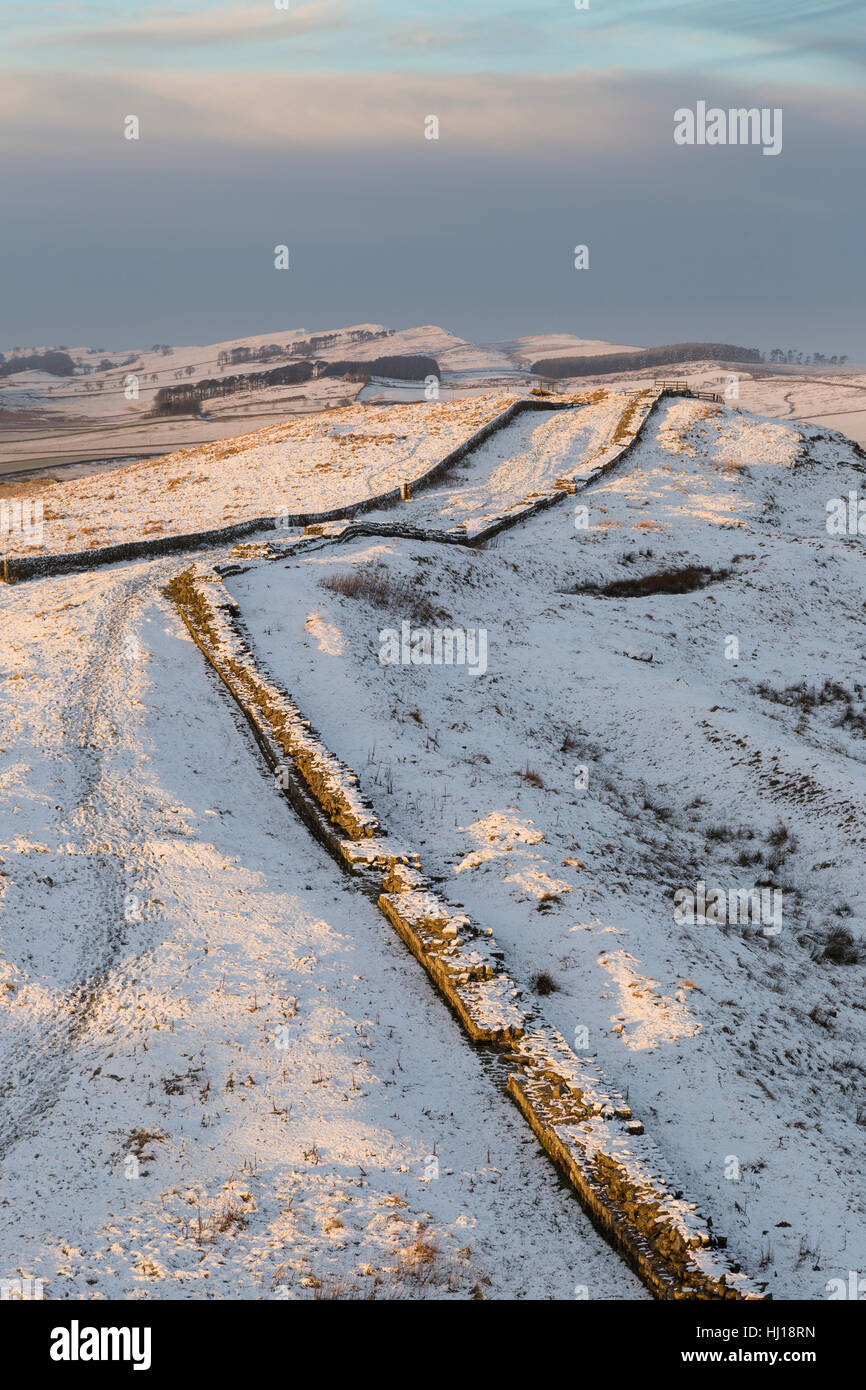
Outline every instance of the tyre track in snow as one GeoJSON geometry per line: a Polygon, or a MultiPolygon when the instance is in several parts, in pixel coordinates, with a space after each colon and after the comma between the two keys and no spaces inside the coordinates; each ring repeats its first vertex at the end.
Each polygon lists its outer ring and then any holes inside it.
{"type": "Polygon", "coordinates": [[[74,845],[74,860],[84,902],[81,924],[59,923],[59,928],[78,932],[70,968],[47,1013],[39,1014],[37,1025],[12,1044],[2,1060],[6,1081],[0,1089],[0,1160],[22,1135],[37,1125],[54,1102],[73,1063],[75,1043],[86,1032],[111,969],[135,930],[142,936],[142,924],[126,921],[125,898],[149,867],[140,850],[145,837],[136,785],[123,768],[124,748],[134,736],[135,715],[128,687],[136,649],[132,629],[142,607],[157,596],[154,573],[113,577],[98,601],[99,611],[87,639],[89,650],[84,671],[65,686],[57,712],[60,749],[71,767],[74,794],[56,829],[74,845]]]}

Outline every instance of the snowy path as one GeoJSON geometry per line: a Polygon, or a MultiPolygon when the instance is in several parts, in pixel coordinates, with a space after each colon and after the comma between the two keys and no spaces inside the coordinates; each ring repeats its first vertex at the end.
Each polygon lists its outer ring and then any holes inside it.
{"type": "Polygon", "coordinates": [[[330,861],[263,775],[246,731],[158,591],[173,565],[166,562],[1,590],[3,771],[0,777],[0,1057],[5,1082],[0,1093],[0,1200],[4,1214],[0,1274],[47,1278],[46,1297],[74,1298],[334,1296],[443,1297],[645,1298],[647,1293],[593,1229],[478,1056],[380,915],[330,861]]]}

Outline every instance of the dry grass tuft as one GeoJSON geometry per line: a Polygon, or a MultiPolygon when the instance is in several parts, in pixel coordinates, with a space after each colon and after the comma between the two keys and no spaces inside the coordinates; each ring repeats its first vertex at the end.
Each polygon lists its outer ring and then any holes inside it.
{"type": "Polygon", "coordinates": [[[323,588],[347,598],[356,599],[399,616],[405,615],[421,625],[434,625],[438,615],[428,599],[407,581],[395,579],[383,565],[371,566],[365,565],[351,571],[327,576],[320,581],[323,588]]]}

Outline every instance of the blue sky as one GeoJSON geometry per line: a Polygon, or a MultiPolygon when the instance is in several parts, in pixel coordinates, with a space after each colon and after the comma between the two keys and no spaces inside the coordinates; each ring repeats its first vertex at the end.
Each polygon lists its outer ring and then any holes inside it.
{"type": "Polygon", "coordinates": [[[295,0],[283,11],[267,0],[162,5],[115,0],[109,4],[0,5],[0,172],[4,186],[0,245],[10,276],[0,321],[0,349],[16,343],[195,341],[299,326],[312,329],[365,319],[395,326],[431,321],[481,340],[556,329],[637,344],[703,337],[866,356],[862,270],[865,29],[860,4],[778,0],[595,0],[582,12],[569,0],[511,5],[485,0],[420,5],[389,0],[295,0]],[[750,148],[673,148],[673,111],[697,102],[784,108],[784,152],[773,160],[750,148]],[[290,244],[293,268],[280,279],[272,269],[272,247],[290,244]],[[570,251],[577,242],[590,245],[590,271],[575,273],[570,251]],[[132,111],[142,121],[139,143],[122,140],[122,118],[132,111]],[[423,141],[426,114],[440,115],[440,140],[423,141]]]}
{"type": "Polygon", "coordinates": [[[106,70],[121,62],[200,71],[290,71],[375,72],[392,68],[449,73],[488,72],[557,72],[569,65],[600,71],[618,67],[637,72],[691,69],[731,76],[750,66],[773,80],[854,84],[862,77],[866,41],[860,0],[820,4],[812,0],[592,0],[582,12],[566,0],[540,0],[537,4],[510,5],[494,0],[442,0],[434,5],[408,5],[399,0],[293,0],[281,11],[269,0],[237,0],[225,5],[196,0],[173,6],[114,0],[102,4],[4,5],[0,11],[2,30],[13,67],[40,67],[47,61],[67,69],[76,67],[84,53],[93,70],[106,70]]]}

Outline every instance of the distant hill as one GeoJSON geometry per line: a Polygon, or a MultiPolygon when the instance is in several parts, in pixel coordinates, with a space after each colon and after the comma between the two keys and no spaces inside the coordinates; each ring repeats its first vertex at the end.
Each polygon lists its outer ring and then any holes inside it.
{"type": "Polygon", "coordinates": [[[761,361],[760,351],[755,348],[746,348],[729,344],[690,342],[624,352],[608,352],[600,355],[555,357],[536,360],[530,367],[533,372],[553,379],[635,371],[677,362],[692,362],[710,359],[724,362],[757,363],[761,361]]]}

